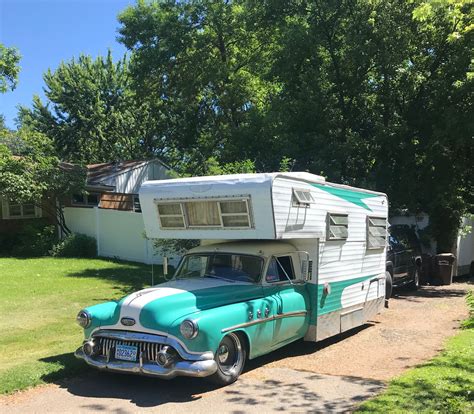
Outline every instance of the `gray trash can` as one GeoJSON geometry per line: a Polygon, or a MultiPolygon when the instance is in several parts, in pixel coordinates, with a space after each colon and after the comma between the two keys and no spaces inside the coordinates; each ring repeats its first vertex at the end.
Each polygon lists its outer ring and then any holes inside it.
{"type": "Polygon", "coordinates": [[[442,285],[451,285],[453,278],[453,268],[455,257],[452,253],[442,253],[435,256],[435,264],[436,274],[442,285]]]}

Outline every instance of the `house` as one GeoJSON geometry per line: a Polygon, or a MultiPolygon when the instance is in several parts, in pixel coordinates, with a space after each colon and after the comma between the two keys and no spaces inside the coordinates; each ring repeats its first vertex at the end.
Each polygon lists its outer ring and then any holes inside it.
{"type": "MultiPolygon", "coordinates": [[[[138,194],[139,188],[145,180],[159,180],[171,178],[170,173],[170,168],[156,158],[152,160],[128,161],[88,165],[87,169],[86,194],[74,194],[64,208],[64,215],[67,226],[72,232],[84,234],[96,238],[98,255],[145,263],[161,263],[162,259],[153,246],[153,241],[144,238],[144,226],[138,194]]],[[[64,168],[73,168],[74,164],[63,164],[64,168]]]]}
{"type": "MultiPolygon", "coordinates": [[[[40,219],[46,222],[53,222],[48,217],[43,218],[43,212],[41,208],[32,204],[20,204],[11,202],[4,198],[0,197],[0,239],[7,243],[10,236],[16,233],[23,228],[24,225],[29,223],[36,222],[40,219]]],[[[2,250],[2,246],[0,246],[0,250],[2,250]]]]}
{"type": "MultiPolygon", "coordinates": [[[[137,160],[96,164],[87,165],[87,177],[86,188],[87,194],[75,194],[66,205],[70,207],[86,208],[97,207],[104,209],[141,212],[138,196],[138,190],[143,182],[147,180],[157,180],[169,178],[169,174],[170,168],[156,158],[152,160],[137,160]]],[[[62,163],[63,168],[72,168],[74,164],[62,163]]]]}

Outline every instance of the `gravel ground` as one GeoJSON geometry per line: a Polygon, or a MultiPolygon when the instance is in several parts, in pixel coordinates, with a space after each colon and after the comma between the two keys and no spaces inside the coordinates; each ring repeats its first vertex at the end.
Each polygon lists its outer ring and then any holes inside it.
{"type": "Polygon", "coordinates": [[[440,351],[446,338],[455,334],[459,324],[467,315],[464,297],[466,290],[474,287],[472,279],[470,284],[466,281],[448,286],[424,287],[417,292],[399,291],[390,302],[390,307],[365,326],[331,339],[316,344],[300,341],[248,363],[247,369],[238,382],[228,387],[216,389],[201,380],[181,378],[165,381],[149,378],[101,373],[92,370],[88,376],[69,380],[0,398],[0,412],[19,413],[63,413],[104,412],[131,413],[143,411],[189,413],[230,412],[234,413],[287,411],[292,412],[348,412],[356,404],[381,391],[386,381],[400,374],[405,370],[430,358],[440,351]]]}

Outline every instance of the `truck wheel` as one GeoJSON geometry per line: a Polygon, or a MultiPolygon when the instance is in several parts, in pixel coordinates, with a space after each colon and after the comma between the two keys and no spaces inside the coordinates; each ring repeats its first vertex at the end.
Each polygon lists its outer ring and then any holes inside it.
{"type": "Polygon", "coordinates": [[[393,287],[392,276],[391,274],[387,269],[385,275],[386,280],[385,283],[386,287],[385,298],[387,300],[391,298],[392,294],[392,289],[393,287]]]}
{"type": "Polygon", "coordinates": [[[234,333],[230,333],[222,339],[215,354],[215,360],[217,364],[217,370],[213,375],[209,377],[209,380],[216,384],[221,386],[228,385],[236,381],[243,369],[246,359],[246,354],[247,354],[245,345],[238,334],[234,333]]]}
{"type": "Polygon", "coordinates": [[[420,286],[420,275],[419,268],[417,267],[414,272],[413,280],[407,285],[409,289],[418,290],[420,286]]]}

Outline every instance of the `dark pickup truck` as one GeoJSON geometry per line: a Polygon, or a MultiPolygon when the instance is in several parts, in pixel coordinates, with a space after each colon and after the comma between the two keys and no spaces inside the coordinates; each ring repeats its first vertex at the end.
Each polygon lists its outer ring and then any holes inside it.
{"type": "Polygon", "coordinates": [[[392,287],[397,287],[406,286],[417,290],[420,285],[420,275],[422,263],[420,242],[415,232],[410,227],[402,225],[392,225],[389,229],[386,270],[386,297],[389,298],[392,293],[392,287]]]}

